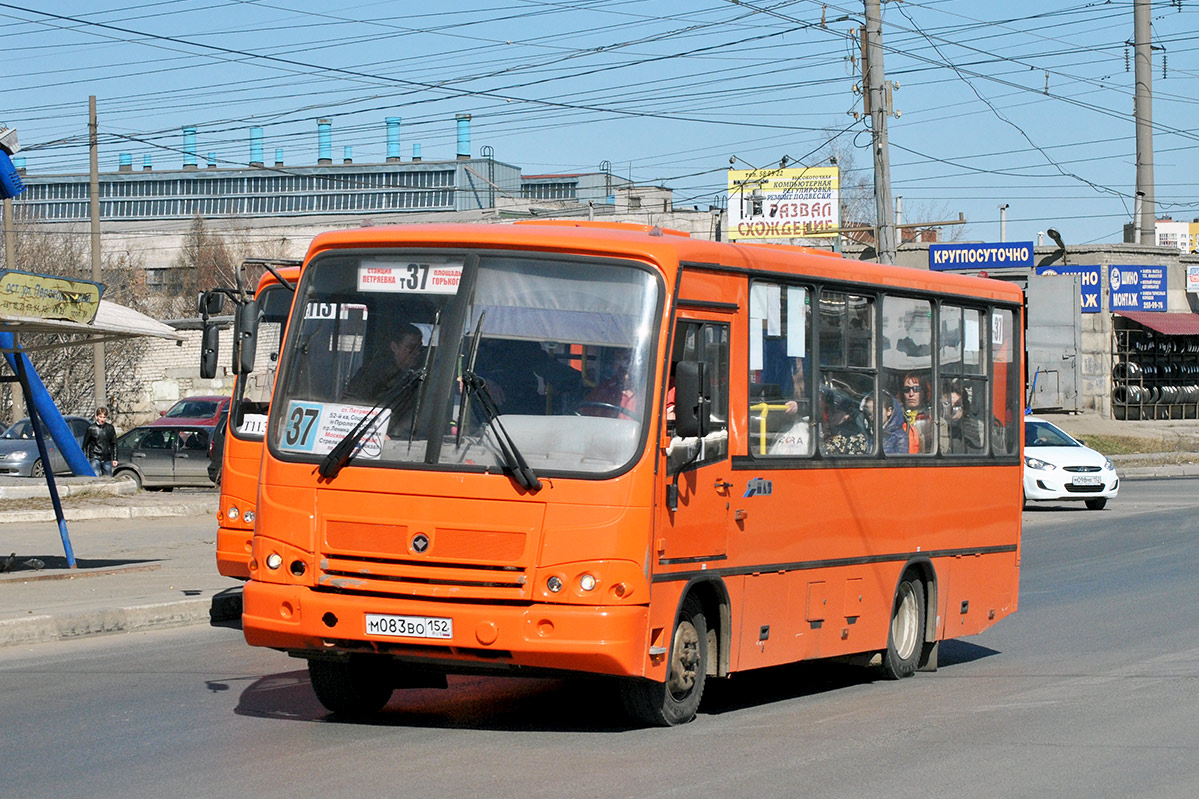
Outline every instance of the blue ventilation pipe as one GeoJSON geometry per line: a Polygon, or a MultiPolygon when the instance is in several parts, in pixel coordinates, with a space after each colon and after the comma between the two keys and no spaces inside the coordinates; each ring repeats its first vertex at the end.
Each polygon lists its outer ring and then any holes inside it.
{"type": "Polygon", "coordinates": [[[457,126],[457,159],[469,159],[471,151],[470,144],[470,128],[471,114],[456,114],[457,126]]]}
{"type": "Polygon", "coordinates": [[[401,161],[400,138],[400,129],[402,117],[386,117],[387,142],[386,161],[394,163],[401,161]]]}
{"type": "Polygon", "coordinates": [[[329,164],[332,162],[331,149],[331,121],[327,119],[320,119],[318,122],[318,164],[329,164]]]}
{"type": "Polygon", "coordinates": [[[197,168],[196,142],[196,127],[192,126],[188,126],[183,128],[184,138],[184,168],[197,168]]]}
{"type": "Polygon", "coordinates": [[[250,166],[263,166],[263,128],[259,127],[252,127],[250,133],[251,138],[250,149],[250,166]]]}

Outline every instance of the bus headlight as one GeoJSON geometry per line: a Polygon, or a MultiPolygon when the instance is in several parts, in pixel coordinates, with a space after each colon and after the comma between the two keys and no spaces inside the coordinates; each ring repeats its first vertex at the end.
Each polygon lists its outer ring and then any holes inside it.
{"type": "Polygon", "coordinates": [[[580,588],[585,592],[589,592],[595,589],[596,585],[596,579],[591,573],[585,573],[580,576],[579,580],[580,588]]]}
{"type": "Polygon", "coordinates": [[[556,593],[560,592],[563,586],[563,581],[556,575],[548,578],[546,585],[548,590],[552,593],[556,593]]]}
{"type": "Polygon", "coordinates": [[[226,514],[227,518],[231,520],[235,520],[239,518],[240,512],[236,506],[232,505],[227,509],[226,514]]]}
{"type": "Polygon", "coordinates": [[[283,560],[282,556],[275,552],[271,552],[266,559],[266,564],[269,569],[276,570],[282,565],[283,560]]]}

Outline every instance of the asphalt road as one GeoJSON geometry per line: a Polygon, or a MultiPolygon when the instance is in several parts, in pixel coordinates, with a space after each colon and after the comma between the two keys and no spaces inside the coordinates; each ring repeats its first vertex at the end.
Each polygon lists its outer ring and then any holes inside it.
{"type": "Polygon", "coordinates": [[[921,797],[1195,797],[1199,788],[1199,479],[1128,482],[1106,511],[1040,505],[1025,513],[1021,610],[981,636],[942,645],[940,671],[899,682],[875,681],[868,672],[817,663],[742,675],[710,694],[696,722],[673,730],[627,728],[603,682],[452,678],[449,690],[398,693],[378,722],[357,725],[329,720],[311,693],[302,662],[244,645],[237,629],[203,627],[134,634],[0,651],[0,795],[77,797],[329,797],[342,795],[476,797],[921,797]]]}

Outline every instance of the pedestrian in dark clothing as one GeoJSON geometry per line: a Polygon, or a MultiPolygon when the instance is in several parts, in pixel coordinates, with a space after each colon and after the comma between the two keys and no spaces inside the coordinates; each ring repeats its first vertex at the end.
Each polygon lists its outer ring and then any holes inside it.
{"type": "Polygon", "coordinates": [[[82,448],[96,475],[112,476],[116,461],[116,452],[115,445],[116,435],[114,426],[107,421],[108,411],[106,407],[99,407],[95,415],[95,422],[88,427],[83,437],[82,448]]]}

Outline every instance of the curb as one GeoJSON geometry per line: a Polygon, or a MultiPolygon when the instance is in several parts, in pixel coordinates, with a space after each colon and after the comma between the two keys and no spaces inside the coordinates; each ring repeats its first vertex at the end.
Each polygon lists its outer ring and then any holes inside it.
{"type": "MultiPolygon", "coordinates": [[[[97,496],[121,496],[137,494],[138,489],[131,480],[109,481],[92,480],[88,482],[60,484],[56,485],[59,498],[97,496]]],[[[45,484],[33,486],[2,484],[0,488],[0,499],[40,499],[51,500],[49,491],[45,484]]]]}
{"type": "MultiPolygon", "coordinates": [[[[217,512],[218,502],[215,498],[210,501],[164,505],[142,506],[133,505],[123,506],[64,507],[63,511],[66,522],[72,522],[100,519],[142,518],[196,516],[211,516],[217,512]]],[[[13,511],[0,512],[0,524],[11,523],[21,523],[56,522],[55,512],[51,509],[45,510],[13,511]]]]}
{"type": "Polygon", "coordinates": [[[145,630],[235,621],[240,619],[242,606],[241,588],[227,589],[209,598],[197,598],[123,608],[92,611],[58,616],[40,615],[24,618],[0,620],[0,647],[65,641],[107,634],[135,632],[145,630]]]}

